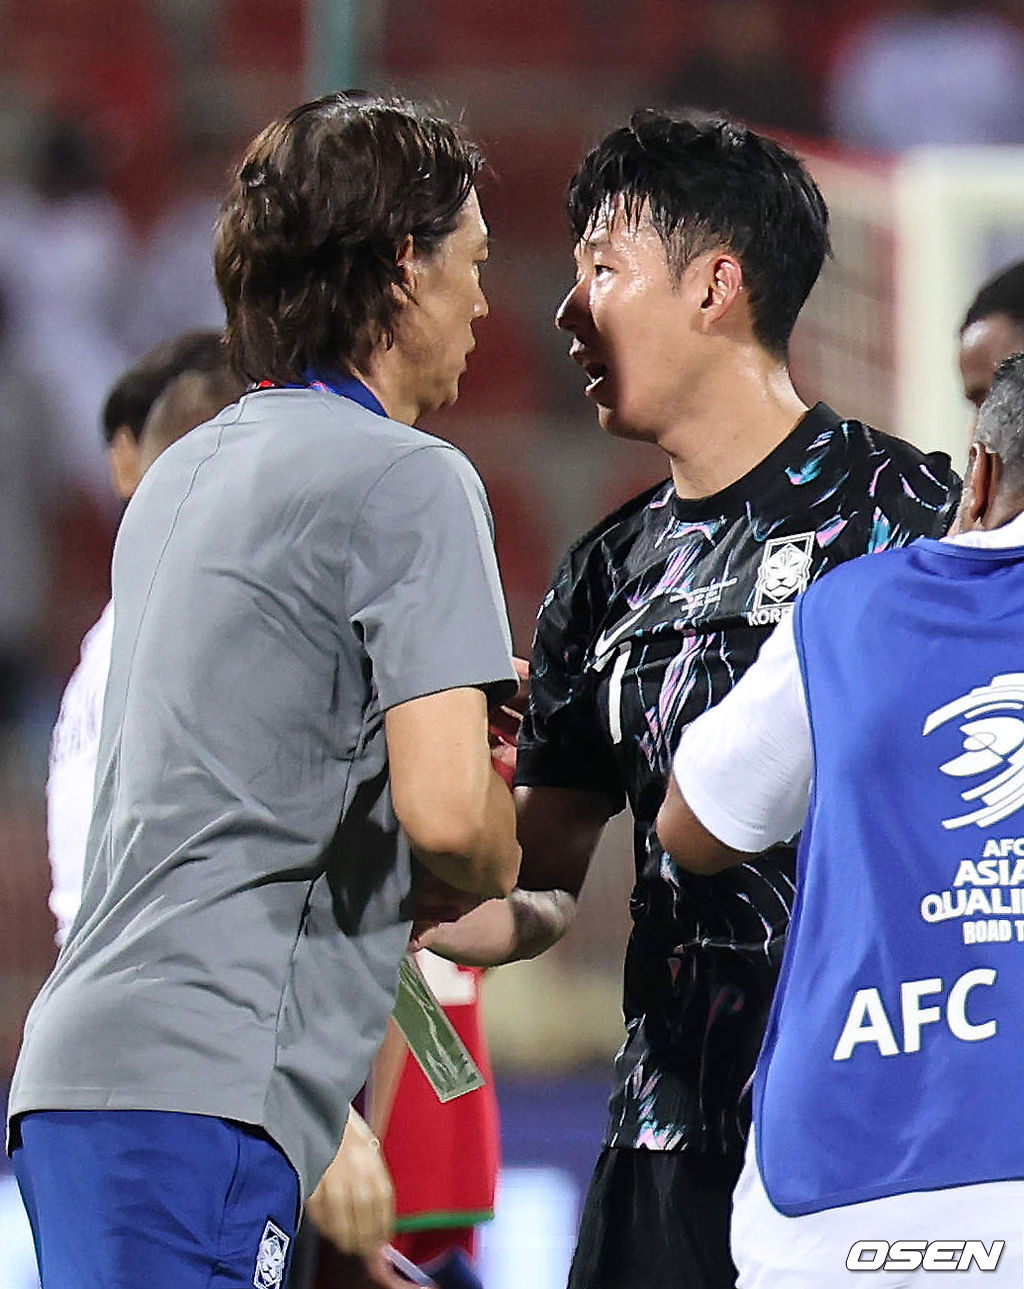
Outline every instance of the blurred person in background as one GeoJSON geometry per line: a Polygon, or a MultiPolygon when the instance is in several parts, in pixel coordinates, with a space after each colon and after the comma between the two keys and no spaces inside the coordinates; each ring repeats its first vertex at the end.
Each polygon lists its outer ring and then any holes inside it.
{"type": "MultiPolygon", "coordinates": [[[[125,503],[132,497],[147,467],[169,444],[241,396],[245,384],[229,370],[221,333],[212,330],[187,333],[150,351],[129,368],[108,393],[102,422],[114,492],[125,503]]],[[[112,601],[82,642],[80,661],[64,692],[51,743],[47,799],[47,834],[52,883],[49,903],[57,922],[56,942],[63,945],[80,902],[87,839],[92,810],[103,700],[109,668],[114,616],[112,601]]]]}
{"type": "Polygon", "coordinates": [[[410,930],[510,891],[520,864],[512,799],[490,756],[487,707],[518,688],[483,485],[461,452],[412,427],[421,416],[455,401],[477,321],[488,312],[478,275],[489,244],[474,185],[481,155],[451,123],[400,100],[337,94],[302,105],[268,126],[249,146],[222,209],[214,252],[233,368],[259,387],[163,454],[138,487],[120,527],[113,568],[115,619],[82,904],[55,968],[30,1011],[10,1097],[10,1149],[34,1227],[45,1289],[247,1283],[278,1289],[286,1274],[301,1201],[344,1251],[373,1254],[391,1231],[391,1190],[378,1145],[350,1106],[385,1030],[410,930]],[[413,890],[413,855],[436,886],[413,890]],[[335,1153],[348,1162],[327,1186],[320,1180],[335,1153]]]}
{"type": "Polygon", "coordinates": [[[214,280],[212,240],[220,202],[237,142],[232,115],[216,103],[202,102],[184,109],[183,140],[179,149],[181,176],[174,198],[146,234],[135,256],[132,298],[125,303],[125,333],[147,348],[183,331],[196,328],[224,328],[224,308],[214,280]]]}
{"type": "Polygon", "coordinates": [[[768,127],[804,135],[821,135],[824,123],[806,75],[798,64],[783,17],[773,0],[715,0],[705,15],[703,39],[669,75],[658,94],[665,105],[685,105],[723,113],[759,128],[768,127]]]}
{"type": "Polygon", "coordinates": [[[831,129],[835,139],[848,146],[884,151],[898,151],[922,144],[962,145],[1011,144],[1024,142],[1024,35],[992,7],[965,0],[905,0],[900,5],[884,7],[850,35],[836,55],[826,92],[831,129]]]}
{"type": "Polygon", "coordinates": [[[821,195],[797,159],[772,141],[726,119],[639,112],[586,157],[570,185],[569,212],[576,243],[576,280],[556,314],[604,429],[615,436],[661,447],[672,475],[597,524],[570,549],[540,610],[531,664],[529,703],[519,739],[516,790],[523,863],[519,886],[539,892],[524,910],[524,894],[426,934],[425,945],[465,961],[486,962],[485,928],[497,959],[534,952],[564,931],[606,821],[629,804],[634,820],[636,882],[630,904],[633,925],[625,965],[626,1041],[619,1054],[604,1144],[585,1204],[569,1285],[577,1289],[727,1289],[736,1282],[727,1239],[732,1191],[741,1166],[749,1112],[745,1091],[762,1037],[793,901],[794,846],[784,843],[710,884],[679,870],[659,844],[653,828],[679,731],[728,692],[805,586],[844,560],[946,531],[960,490],[948,462],[800,398],[788,373],[788,338],[828,250],[828,214],[821,195]]]}
{"type": "MultiPolygon", "coordinates": [[[[47,671],[47,628],[52,557],[52,517],[62,481],[53,408],[45,387],[28,371],[10,343],[8,328],[8,294],[0,285],[0,549],[2,556],[0,583],[0,738],[4,743],[19,730],[28,716],[47,671]]],[[[3,747],[3,761],[10,749],[3,747]]]]}
{"type": "Polygon", "coordinates": [[[20,361],[47,387],[59,428],[58,449],[66,479],[102,511],[111,508],[106,466],[94,430],[107,391],[125,365],[126,353],[119,335],[125,266],[130,260],[130,239],[124,219],[102,181],[102,159],[88,134],[75,120],[48,117],[39,123],[30,152],[27,185],[15,219],[0,221],[0,273],[9,285],[10,339],[20,361]]]}
{"type": "Polygon", "coordinates": [[[960,328],[958,362],[965,398],[978,409],[988,394],[995,371],[1008,356],[1024,350],[1024,260],[1005,268],[982,285],[968,309],[960,328]]]}
{"type": "MultiPolygon", "coordinates": [[[[499,1111],[483,1026],[480,990],[482,971],[460,966],[421,949],[414,954],[426,981],[484,1077],[485,1085],[442,1104],[392,1019],[372,1066],[366,1097],[366,1119],[381,1143],[395,1191],[395,1232],[390,1245],[429,1276],[440,1289],[480,1289],[474,1263],[477,1227],[493,1218],[500,1157],[499,1111]]],[[[321,1289],[395,1289],[404,1282],[384,1259],[345,1258],[325,1243],[318,1251],[316,1285],[321,1289]]]]}
{"type": "Polygon", "coordinates": [[[484,1077],[484,1086],[446,1103],[440,1103],[393,1021],[374,1066],[369,1121],[380,1138],[396,1189],[396,1233],[392,1243],[406,1257],[440,1279],[449,1265],[469,1266],[476,1252],[478,1226],[493,1219],[500,1150],[498,1106],[484,1033],[480,994],[482,972],[453,964],[423,949],[414,955],[425,977],[484,1077]]]}
{"type": "Polygon", "coordinates": [[[735,1198],[731,1238],[743,1289],[810,1289],[859,1282],[889,1256],[907,1272],[914,1252],[924,1271],[956,1270],[958,1283],[1019,1289],[1023,1277],[1024,1138],[1007,1119],[1005,1089],[1016,1084],[1024,1033],[1019,991],[1024,949],[1009,920],[984,916],[1009,904],[1017,881],[1012,858],[995,881],[979,872],[1020,844],[1021,644],[1024,619],[1024,355],[1016,354],[999,366],[977,418],[956,534],[943,543],[923,540],[884,559],[854,561],[806,592],[731,694],[682,732],[657,830],[678,865],[697,875],[718,874],[802,828],[797,903],[768,1031],[754,1079],[755,1120],[735,1198]],[[955,894],[957,902],[933,918],[930,906],[955,894]],[[960,1244],[924,1251],[940,1234],[960,1244]],[[894,1240],[917,1244],[899,1255],[894,1240]]]}

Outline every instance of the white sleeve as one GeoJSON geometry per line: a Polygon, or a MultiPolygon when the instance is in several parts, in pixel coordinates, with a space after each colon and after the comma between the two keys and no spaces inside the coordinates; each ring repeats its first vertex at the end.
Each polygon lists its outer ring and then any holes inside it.
{"type": "Polygon", "coordinates": [[[729,694],[716,706],[699,717],[685,730],[673,760],[673,773],[684,799],[705,828],[726,845],[752,854],[793,836],[804,825],[813,767],[813,750],[805,696],[790,615],[786,616],[763,646],[757,660],[729,694]]]}
{"type": "Polygon", "coordinates": [[[108,605],[100,619],[84,639],[79,663],[65,690],[51,742],[49,772],[46,788],[48,849],[51,871],[50,907],[57,921],[57,942],[62,945],[80,903],[87,837],[91,820],[102,708],[110,662],[113,620],[112,606],[108,605]]]}

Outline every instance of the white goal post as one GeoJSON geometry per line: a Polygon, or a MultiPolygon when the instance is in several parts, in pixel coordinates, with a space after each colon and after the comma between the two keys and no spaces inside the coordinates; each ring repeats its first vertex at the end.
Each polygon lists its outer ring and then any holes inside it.
{"type": "Polygon", "coordinates": [[[827,263],[793,335],[793,367],[803,397],[824,399],[841,412],[903,437],[923,448],[948,451],[956,468],[964,467],[971,412],[960,390],[956,361],[958,330],[964,314],[982,281],[1024,254],[1024,148],[918,148],[894,158],[872,158],[804,146],[797,148],[822,189],[832,214],[834,258],[827,263]]]}

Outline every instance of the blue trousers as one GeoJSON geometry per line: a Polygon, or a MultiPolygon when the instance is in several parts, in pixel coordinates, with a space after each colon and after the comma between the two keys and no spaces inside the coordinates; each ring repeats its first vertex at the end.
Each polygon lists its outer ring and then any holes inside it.
{"type": "Polygon", "coordinates": [[[20,1116],[14,1128],[12,1160],[33,1230],[43,1289],[271,1289],[284,1285],[299,1212],[299,1179],[285,1155],[257,1128],[209,1116],[139,1110],[35,1111],[20,1116]]]}

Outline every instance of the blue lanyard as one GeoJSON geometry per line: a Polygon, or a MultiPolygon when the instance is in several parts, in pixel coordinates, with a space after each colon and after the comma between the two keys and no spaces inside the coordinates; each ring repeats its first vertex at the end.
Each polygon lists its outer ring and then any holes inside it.
{"type": "Polygon", "coordinates": [[[279,385],[271,381],[261,381],[256,384],[255,389],[284,388],[299,389],[308,388],[330,393],[349,399],[359,404],[368,410],[383,417],[387,417],[387,413],[381,403],[362,381],[352,376],[341,376],[330,378],[319,376],[309,371],[307,380],[304,384],[294,383],[279,385]]]}
{"type": "Polygon", "coordinates": [[[386,411],[374,394],[357,378],[350,376],[330,379],[323,377],[315,377],[313,373],[309,373],[308,387],[335,394],[356,402],[368,410],[383,417],[387,416],[386,411]]]}

